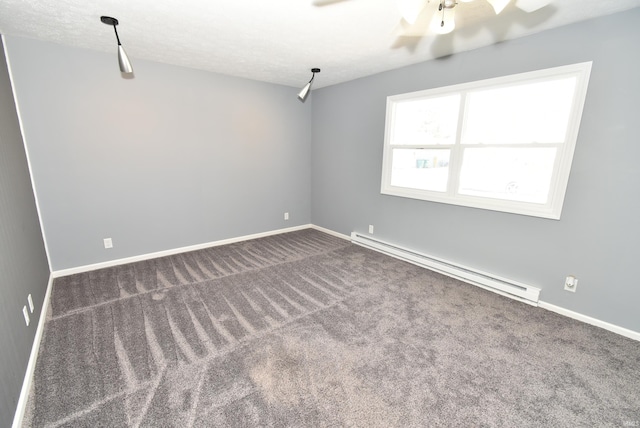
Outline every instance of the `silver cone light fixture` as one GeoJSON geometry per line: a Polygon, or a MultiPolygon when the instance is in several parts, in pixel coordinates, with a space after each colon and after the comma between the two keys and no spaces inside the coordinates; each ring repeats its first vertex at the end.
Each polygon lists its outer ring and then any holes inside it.
{"type": "Polygon", "coordinates": [[[101,22],[107,25],[113,26],[117,41],[118,45],[118,59],[120,71],[123,73],[129,74],[133,73],[133,69],[130,61],[124,49],[121,44],[117,31],[116,27],[119,23],[117,19],[112,17],[105,16],[101,16],[101,22]]]}
{"type": "Polygon", "coordinates": [[[320,68],[313,68],[311,69],[312,73],[312,77],[311,80],[307,83],[299,93],[298,96],[299,99],[304,102],[309,92],[316,73],[318,73],[321,71],[320,68]]]}

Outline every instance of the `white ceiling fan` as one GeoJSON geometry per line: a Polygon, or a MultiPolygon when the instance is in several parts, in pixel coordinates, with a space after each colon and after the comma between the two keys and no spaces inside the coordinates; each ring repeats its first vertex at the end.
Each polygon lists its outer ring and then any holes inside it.
{"type": "MultiPolygon", "coordinates": [[[[432,16],[428,25],[429,29],[437,34],[445,34],[449,33],[455,29],[455,8],[460,3],[471,3],[473,0],[397,0],[398,8],[405,25],[412,26],[418,23],[418,20],[424,20],[425,13],[429,11],[432,16]]],[[[517,8],[529,13],[536,11],[550,4],[551,0],[474,0],[480,2],[483,1],[488,3],[493,9],[496,15],[501,13],[512,1],[517,8]]],[[[422,35],[423,31],[420,31],[421,34],[411,34],[411,32],[404,35],[422,35]]]]}

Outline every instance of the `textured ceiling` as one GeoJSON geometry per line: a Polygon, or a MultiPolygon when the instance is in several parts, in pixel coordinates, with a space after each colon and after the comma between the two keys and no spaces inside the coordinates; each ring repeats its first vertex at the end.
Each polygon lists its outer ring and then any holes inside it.
{"type": "Polygon", "coordinates": [[[311,67],[320,67],[322,71],[313,82],[316,88],[346,81],[453,53],[471,49],[578,21],[639,7],[640,0],[552,0],[551,4],[535,12],[527,13],[516,7],[519,0],[512,0],[505,10],[497,17],[486,0],[476,0],[456,6],[456,31],[447,35],[434,35],[424,29],[439,2],[430,0],[427,9],[412,28],[403,23],[395,0],[99,0],[0,0],[0,33],[113,53],[115,62],[116,42],[112,28],[99,22],[101,14],[119,18],[118,33],[135,69],[135,59],[145,59],[285,85],[299,87],[309,80],[311,67]]]}

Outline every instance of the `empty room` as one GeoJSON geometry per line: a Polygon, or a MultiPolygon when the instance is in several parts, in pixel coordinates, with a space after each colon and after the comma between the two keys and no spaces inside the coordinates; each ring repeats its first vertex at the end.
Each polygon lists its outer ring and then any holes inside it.
{"type": "Polygon", "coordinates": [[[535,427],[640,426],[640,283],[634,275],[640,256],[640,107],[640,0],[340,0],[42,1],[0,0],[0,427],[535,427]]]}

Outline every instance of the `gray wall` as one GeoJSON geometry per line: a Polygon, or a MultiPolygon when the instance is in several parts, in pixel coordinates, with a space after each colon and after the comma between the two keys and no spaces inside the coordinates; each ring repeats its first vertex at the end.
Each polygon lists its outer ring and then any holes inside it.
{"type": "Polygon", "coordinates": [[[640,207],[640,121],[637,116],[640,96],[640,8],[626,12],[577,24],[318,90],[314,93],[312,155],[312,223],[346,234],[353,231],[366,232],[369,224],[374,224],[376,237],[542,288],[541,300],[640,332],[640,286],[637,277],[640,207]],[[558,221],[381,195],[380,189],[386,96],[561,65],[593,60],[590,83],[562,216],[558,221]],[[570,274],[580,278],[576,294],[563,290],[564,277],[570,274]]]}
{"type": "Polygon", "coordinates": [[[10,426],[15,412],[36,330],[50,273],[34,198],[28,167],[2,44],[0,41],[0,386],[0,426],[10,426]],[[23,306],[27,304],[27,296],[31,292],[35,306],[30,325],[26,327],[21,311],[23,306]]]}
{"type": "Polygon", "coordinates": [[[297,89],[219,75],[195,70],[132,59],[135,79],[123,79],[118,71],[116,53],[108,54],[8,36],[6,41],[39,203],[53,271],[310,223],[310,147],[311,105],[299,103],[296,96],[297,89]],[[113,238],[114,249],[103,249],[103,238],[113,238]],[[290,221],[282,220],[285,211],[290,213],[290,221]]]}

